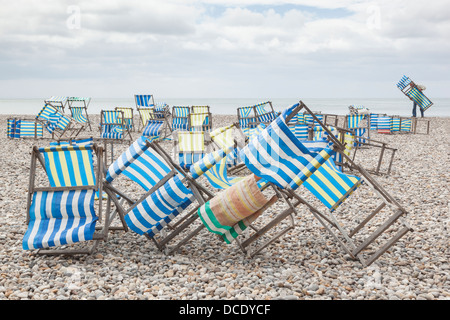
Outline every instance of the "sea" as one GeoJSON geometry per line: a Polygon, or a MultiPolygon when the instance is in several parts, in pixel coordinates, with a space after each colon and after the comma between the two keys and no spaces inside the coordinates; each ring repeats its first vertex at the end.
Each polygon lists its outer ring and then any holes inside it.
{"type": "MultiPolygon", "coordinates": [[[[275,111],[281,111],[295,104],[301,100],[310,110],[327,114],[346,115],[349,111],[349,106],[353,105],[366,107],[373,113],[411,117],[413,104],[407,97],[401,98],[388,99],[378,98],[374,99],[354,98],[307,98],[303,99],[295,98],[155,98],[155,103],[165,103],[171,106],[210,106],[211,114],[232,115],[237,115],[237,108],[242,107],[250,106],[267,101],[271,101],[275,111]]],[[[23,115],[37,115],[44,105],[45,98],[35,98],[33,99],[0,99],[0,114],[23,115]]],[[[136,107],[134,96],[128,98],[91,98],[88,108],[88,114],[100,114],[101,110],[110,110],[116,107],[136,107]]],[[[425,117],[450,117],[450,98],[431,99],[434,103],[425,113],[425,117]]],[[[416,115],[421,116],[418,110],[416,115]]]]}

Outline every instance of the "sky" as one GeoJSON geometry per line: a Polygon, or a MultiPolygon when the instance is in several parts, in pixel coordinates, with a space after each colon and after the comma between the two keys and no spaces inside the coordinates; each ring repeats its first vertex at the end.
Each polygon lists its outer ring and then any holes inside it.
{"type": "Polygon", "coordinates": [[[423,1],[419,0],[373,1],[347,0],[238,0],[98,0],[94,1],[58,0],[0,0],[0,98],[36,98],[54,96],[82,96],[104,98],[118,98],[131,97],[135,94],[152,94],[156,97],[175,98],[242,98],[257,97],[280,98],[402,98],[396,84],[404,74],[414,81],[427,87],[427,97],[450,98],[450,0],[423,1]]]}

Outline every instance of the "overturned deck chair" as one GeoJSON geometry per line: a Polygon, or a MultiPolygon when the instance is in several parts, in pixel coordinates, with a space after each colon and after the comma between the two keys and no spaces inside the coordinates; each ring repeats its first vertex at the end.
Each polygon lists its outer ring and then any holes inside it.
{"type": "Polygon", "coordinates": [[[53,96],[49,98],[45,100],[44,99],[45,104],[50,105],[54,107],[60,112],[63,114],[65,113],[65,107],[67,106],[68,102],[68,97],[62,96],[53,96]]]}
{"type": "Polygon", "coordinates": [[[87,109],[89,105],[91,98],[79,97],[68,97],[67,102],[72,118],[77,122],[84,125],[85,127],[88,126],[90,131],[92,131],[91,123],[88,114],[87,109]]]}
{"type": "MultiPolygon", "coordinates": [[[[160,250],[165,249],[167,244],[182,230],[181,226],[188,220],[195,219],[195,213],[198,207],[213,196],[208,190],[194,180],[208,167],[198,167],[194,170],[195,176],[186,173],[171,160],[169,155],[155,142],[150,142],[144,137],[140,137],[110,166],[107,172],[104,184],[105,190],[123,216],[128,227],[137,234],[145,236],[153,241],[160,250]],[[137,199],[135,191],[131,194],[124,192],[118,185],[122,176],[138,185],[142,190],[137,199]],[[117,200],[118,195],[127,202],[122,204],[117,200]],[[170,231],[170,236],[166,236],[166,228],[170,231]]],[[[209,166],[226,154],[217,152],[211,159],[209,166]]]]}
{"type": "Polygon", "coordinates": [[[189,130],[192,131],[203,131],[210,132],[212,129],[212,118],[209,106],[192,106],[189,115],[189,130]]]}
{"type": "Polygon", "coordinates": [[[189,129],[190,106],[173,106],[172,109],[172,130],[175,131],[175,130],[188,131],[189,129]]]}
{"type": "Polygon", "coordinates": [[[84,129],[84,125],[77,123],[69,116],[65,115],[59,111],[54,107],[48,104],[46,104],[38,114],[36,118],[51,135],[52,139],[58,139],[63,137],[74,137],[78,136],[80,132],[84,129]]]}
{"type": "Polygon", "coordinates": [[[423,111],[425,111],[430,108],[433,104],[418,87],[418,85],[413,82],[410,78],[404,75],[397,84],[397,87],[411,100],[417,103],[422,110],[423,111]]]}
{"type": "Polygon", "coordinates": [[[116,107],[115,110],[117,111],[121,111],[123,112],[125,125],[131,133],[135,131],[134,120],[133,108],[129,107],[116,107]]]}
{"type": "MultiPolygon", "coordinates": [[[[310,210],[320,223],[324,227],[352,258],[357,259],[366,267],[374,262],[408,232],[412,231],[405,218],[407,212],[365,169],[353,162],[353,160],[344,153],[344,146],[330,131],[328,137],[333,147],[337,149],[342,155],[346,162],[350,163],[354,170],[355,174],[362,180],[361,182],[371,190],[367,194],[368,197],[370,193],[375,200],[369,204],[362,205],[356,213],[351,230],[349,231],[342,221],[338,222],[338,215],[328,216],[315,208],[310,210]]],[[[312,114],[308,107],[301,102],[302,107],[309,113],[312,114]]],[[[325,131],[329,131],[325,125],[321,124],[325,131]]],[[[355,185],[361,184],[355,180],[355,185]]]]}
{"type": "Polygon", "coordinates": [[[173,159],[179,166],[185,170],[189,170],[190,167],[196,162],[203,158],[206,154],[211,152],[211,138],[209,133],[201,131],[196,132],[186,131],[174,131],[172,135],[173,139],[173,159]]]}
{"type": "Polygon", "coordinates": [[[90,254],[97,248],[99,241],[106,241],[112,220],[110,215],[103,216],[102,198],[99,200],[97,210],[94,202],[95,194],[102,192],[102,177],[103,173],[102,148],[95,144],[87,146],[75,146],[71,145],[53,146],[42,148],[33,147],[31,162],[29,189],[27,199],[27,229],[22,242],[24,250],[33,250],[37,249],[39,254],[90,254]],[[41,164],[48,179],[49,187],[36,187],[37,167],[37,161],[41,164]],[[94,155],[97,161],[97,168],[94,170],[94,155]]]}
{"type": "Polygon", "coordinates": [[[7,137],[11,139],[16,139],[23,138],[21,139],[32,138],[36,139],[43,138],[43,125],[39,122],[34,119],[30,120],[26,119],[8,118],[7,121],[7,137]]]}

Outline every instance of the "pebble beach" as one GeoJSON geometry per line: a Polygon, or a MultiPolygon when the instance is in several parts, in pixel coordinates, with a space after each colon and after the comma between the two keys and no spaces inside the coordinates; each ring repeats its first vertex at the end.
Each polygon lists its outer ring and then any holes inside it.
{"type": "MultiPolygon", "coordinates": [[[[389,147],[397,149],[390,174],[374,176],[377,182],[387,190],[409,214],[405,218],[413,231],[408,233],[369,267],[365,267],[357,260],[350,259],[339,245],[306,209],[300,207],[294,216],[295,228],[252,258],[247,257],[235,243],[226,244],[204,229],[178,252],[170,254],[159,251],[152,241],[133,232],[111,231],[107,242],[101,242],[94,254],[85,256],[43,256],[22,249],[22,239],[26,230],[26,203],[32,146],[47,146],[50,140],[19,139],[11,140],[6,137],[6,115],[0,115],[0,160],[1,166],[0,187],[0,300],[323,300],[450,300],[450,204],[449,200],[450,170],[450,118],[430,118],[430,133],[381,135],[371,131],[372,139],[386,142],[389,147]]],[[[341,216],[344,225],[352,223],[363,207],[375,205],[362,187],[354,192],[343,205],[348,214],[341,216]]],[[[364,167],[373,165],[378,156],[370,148],[363,151],[359,164],[364,167]]],[[[214,128],[236,123],[236,116],[213,115],[214,128]]],[[[278,202],[257,219],[262,222],[281,210],[278,202]]],[[[93,131],[82,133],[88,136],[98,137],[98,115],[91,115],[93,131]]],[[[172,142],[166,141],[161,143],[168,152],[172,152],[172,142]]],[[[303,189],[298,192],[313,203],[314,199],[303,189]]],[[[117,146],[117,156],[127,146],[117,146]]],[[[139,138],[139,133],[133,132],[133,138],[139,138]]],[[[200,180],[202,184],[210,188],[205,180],[200,180]]]]}

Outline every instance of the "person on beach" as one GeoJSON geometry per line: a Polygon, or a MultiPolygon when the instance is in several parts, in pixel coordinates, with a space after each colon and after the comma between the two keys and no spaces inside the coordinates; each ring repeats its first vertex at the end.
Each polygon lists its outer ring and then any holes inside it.
{"type": "MultiPolygon", "coordinates": [[[[416,117],[416,114],[417,104],[414,100],[413,105],[412,116],[415,117],[416,117]]],[[[421,92],[425,90],[426,88],[425,86],[421,85],[416,85],[417,89],[421,91],[421,92]]],[[[422,119],[424,117],[424,113],[423,109],[419,107],[421,114],[422,119]]]]}

